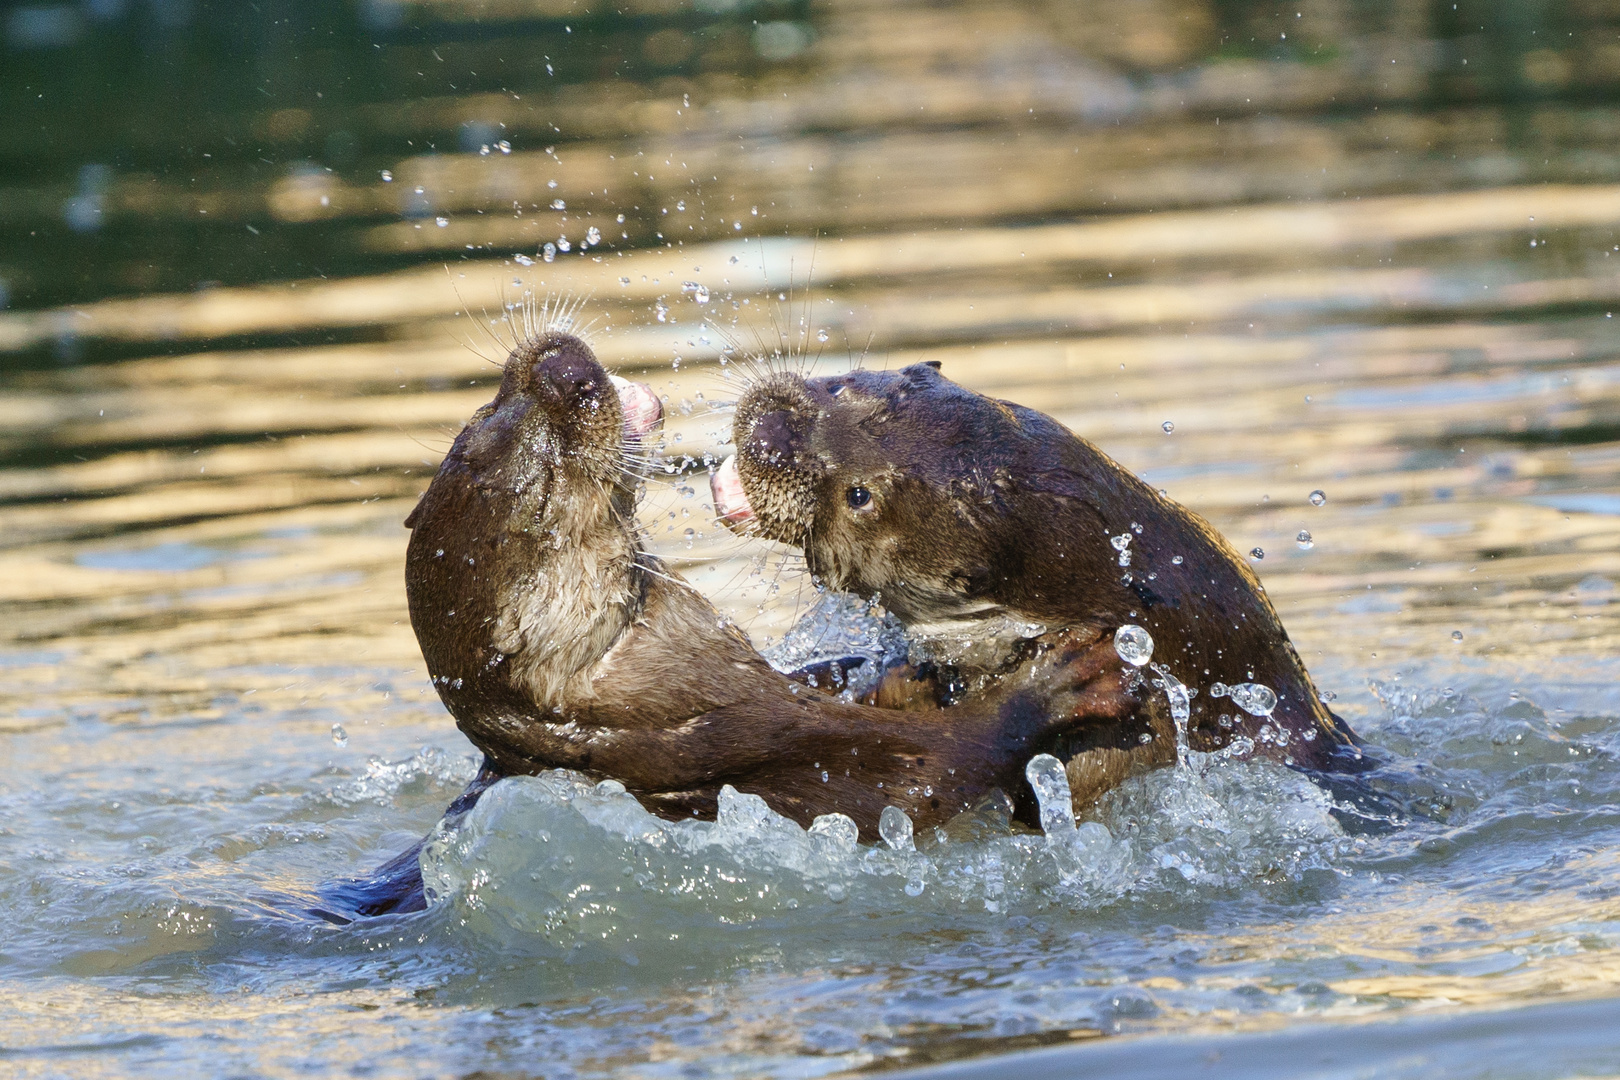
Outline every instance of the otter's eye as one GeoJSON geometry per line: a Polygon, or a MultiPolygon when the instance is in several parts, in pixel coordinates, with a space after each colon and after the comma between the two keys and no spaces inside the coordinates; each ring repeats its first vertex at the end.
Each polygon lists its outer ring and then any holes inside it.
{"type": "Polygon", "coordinates": [[[871,494],[868,489],[858,485],[848,489],[846,496],[848,504],[851,508],[858,509],[865,507],[871,502],[871,494]]]}

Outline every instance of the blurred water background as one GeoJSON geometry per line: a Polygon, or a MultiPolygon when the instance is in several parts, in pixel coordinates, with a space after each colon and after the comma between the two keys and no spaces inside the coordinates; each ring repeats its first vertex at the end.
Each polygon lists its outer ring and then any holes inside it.
{"type": "Polygon", "coordinates": [[[1620,525],[1620,4],[1613,0],[812,0],[83,1],[0,9],[0,1017],[0,1072],[30,1076],[809,1076],[911,1065],[998,1075],[1117,1073],[1547,1077],[1620,1073],[1620,713],[1615,694],[1620,525]],[[509,307],[528,294],[588,294],[604,362],[669,394],[666,473],[642,508],[657,547],[766,645],[811,595],[791,560],[716,534],[706,507],[705,459],[726,452],[724,338],[803,348],[822,369],[939,360],[958,382],[1049,411],[1263,557],[1254,564],[1334,708],[1407,763],[1414,821],[1383,835],[1346,835],[1318,790],[1284,771],[1232,762],[1133,782],[1067,842],[1000,833],[919,839],[919,852],[849,850],[735,801],[717,826],[659,824],[622,796],[555,777],[503,783],[428,861],[440,901],[428,912],[336,927],[301,914],[321,882],[369,868],[427,831],[473,770],[473,753],[430,692],[404,611],[402,520],[461,422],[493,393],[509,307]]]}

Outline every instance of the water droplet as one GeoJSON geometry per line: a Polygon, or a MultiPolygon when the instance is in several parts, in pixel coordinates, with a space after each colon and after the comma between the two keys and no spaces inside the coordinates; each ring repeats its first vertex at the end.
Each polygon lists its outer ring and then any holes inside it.
{"type": "Polygon", "coordinates": [[[331,736],[333,743],[339,747],[345,747],[348,743],[348,738],[345,728],[340,724],[333,724],[331,727],[331,736]]]}
{"type": "Polygon", "coordinates": [[[435,223],[438,227],[443,228],[447,227],[450,223],[448,217],[440,215],[435,218],[435,223]]]}
{"type": "Polygon", "coordinates": [[[823,328],[817,331],[816,335],[817,341],[824,343],[829,340],[829,335],[827,330],[823,328]]]}
{"type": "Polygon", "coordinates": [[[1265,685],[1256,683],[1244,683],[1228,687],[1228,695],[1232,701],[1245,711],[1254,716],[1270,716],[1277,704],[1277,699],[1274,691],[1265,685]]]}
{"type": "Polygon", "coordinates": [[[1459,630],[1454,630],[1451,634],[1451,639],[1455,642],[1461,642],[1464,637],[1463,633],[1459,630]]]}
{"type": "Polygon", "coordinates": [[[600,243],[601,237],[600,231],[595,225],[588,228],[585,240],[586,246],[593,246],[600,243]]]}
{"type": "Polygon", "coordinates": [[[380,174],[381,180],[385,183],[391,183],[393,180],[393,176],[390,170],[381,170],[380,174]]]}
{"type": "Polygon", "coordinates": [[[655,301],[654,311],[657,321],[662,322],[666,322],[668,318],[668,309],[662,300],[655,301]]]}
{"type": "Polygon", "coordinates": [[[824,837],[840,847],[853,850],[858,845],[858,828],[852,819],[840,813],[832,813],[818,816],[814,819],[808,831],[809,836],[824,837]]]}
{"type": "Polygon", "coordinates": [[[1149,633],[1142,627],[1131,623],[1118,628],[1114,635],[1114,644],[1119,657],[1127,663],[1139,668],[1148,663],[1152,656],[1153,642],[1149,633]]]}
{"type": "Polygon", "coordinates": [[[1312,491],[1309,496],[1310,503],[1315,506],[1320,506],[1324,505],[1327,499],[1325,492],[1319,489],[1312,491]]]}
{"type": "Polygon", "coordinates": [[[527,256],[522,254],[519,254],[513,257],[518,264],[526,267],[534,265],[534,260],[527,256]]]}
{"type": "Polygon", "coordinates": [[[1156,664],[1152,666],[1158,677],[1155,681],[1158,686],[1165,690],[1172,717],[1175,724],[1178,753],[1178,763],[1185,764],[1188,759],[1188,729],[1190,717],[1190,694],[1187,687],[1172,675],[1166,665],[1156,664]]]}
{"type": "Polygon", "coordinates": [[[1039,805],[1039,817],[1042,830],[1049,838],[1073,832],[1076,826],[1072,804],[1071,790],[1063,763],[1051,754],[1039,754],[1030,759],[1025,768],[1025,777],[1034,791],[1039,805]]]}
{"type": "Polygon", "coordinates": [[[894,851],[914,851],[913,824],[908,815],[898,807],[891,805],[884,808],[879,818],[879,833],[886,844],[894,851]]]}
{"type": "Polygon", "coordinates": [[[564,200],[559,198],[560,199],[554,199],[550,204],[550,208],[554,210],[566,210],[566,204],[564,200]]]}
{"type": "Polygon", "coordinates": [[[1257,546],[1249,552],[1250,557],[1256,560],[1260,560],[1264,558],[1265,554],[1263,549],[1257,546]]]}
{"type": "Polygon", "coordinates": [[[560,237],[557,243],[558,250],[562,252],[567,252],[572,249],[569,240],[565,237],[560,237]]]}
{"type": "Polygon", "coordinates": [[[1228,692],[1228,688],[1224,683],[1217,681],[1211,685],[1208,692],[1212,698],[1218,698],[1226,696],[1228,692]]]}
{"type": "Polygon", "coordinates": [[[1162,423],[1161,427],[1164,433],[1169,434],[1174,433],[1175,424],[1171,421],[1167,420],[1162,423]]]}
{"type": "Polygon", "coordinates": [[[628,276],[621,276],[619,279],[621,286],[628,286],[632,280],[628,276]]]}
{"type": "Polygon", "coordinates": [[[679,211],[683,211],[687,208],[684,200],[678,200],[676,204],[676,209],[679,211]]]}
{"type": "Polygon", "coordinates": [[[1184,557],[1180,555],[1172,556],[1172,564],[1178,566],[1184,564],[1184,557]]]}
{"type": "Polygon", "coordinates": [[[710,294],[706,286],[696,282],[686,281],[681,286],[683,292],[690,293],[693,301],[701,305],[709,304],[710,294]]]}
{"type": "Polygon", "coordinates": [[[556,257],[556,246],[552,243],[547,242],[542,249],[542,257],[545,262],[550,263],[554,261],[556,257]]]}
{"type": "Polygon", "coordinates": [[[1296,541],[1299,548],[1303,550],[1308,550],[1314,547],[1314,542],[1311,533],[1307,530],[1301,529],[1296,536],[1296,541]]]}
{"type": "Polygon", "coordinates": [[[737,265],[740,261],[740,257],[736,255],[731,255],[728,261],[730,265],[737,265]]]}

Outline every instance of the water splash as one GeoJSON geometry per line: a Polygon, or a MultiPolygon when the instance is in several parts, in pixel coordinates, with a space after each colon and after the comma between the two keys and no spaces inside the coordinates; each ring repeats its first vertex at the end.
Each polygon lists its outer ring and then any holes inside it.
{"type": "Polygon", "coordinates": [[[1154,664],[1151,669],[1157,674],[1153,684],[1165,691],[1176,733],[1178,767],[1185,767],[1189,752],[1190,699],[1193,692],[1176,678],[1164,664],[1154,664]]]}
{"type": "MultiPolygon", "coordinates": [[[[1334,863],[1342,836],[1330,815],[1328,797],[1305,779],[1279,766],[1194,753],[1184,769],[1165,769],[1128,781],[1069,829],[1054,803],[1047,836],[1011,830],[990,808],[918,838],[898,807],[885,817],[883,845],[860,846],[850,819],[828,814],[805,829],[772,811],[760,796],[723,788],[716,821],[667,821],[650,814],[615,782],[597,784],[563,771],[499,781],[455,830],[438,830],[421,855],[424,878],[433,907],[464,932],[507,954],[678,971],[692,963],[714,963],[783,941],[781,920],[792,915],[795,941],[806,947],[830,933],[848,945],[868,919],[904,915],[932,926],[938,918],[1113,905],[1127,894],[1238,886],[1261,875],[1273,880],[1334,863]]],[[[1033,766],[1050,799],[1061,794],[1050,760],[1033,766]]]]}
{"type": "Polygon", "coordinates": [[[875,602],[846,593],[825,590],[784,634],[780,642],[762,652],[767,661],[779,671],[795,671],[830,661],[861,659],[863,663],[842,669],[843,687],[834,687],[850,700],[874,688],[885,669],[906,659],[910,646],[904,626],[875,602]]]}
{"type": "Polygon", "coordinates": [[[1064,763],[1050,754],[1038,754],[1025,765],[1025,777],[1035,793],[1039,806],[1039,817],[1042,830],[1050,839],[1060,838],[1074,831],[1076,827],[1071,791],[1064,763]]]}

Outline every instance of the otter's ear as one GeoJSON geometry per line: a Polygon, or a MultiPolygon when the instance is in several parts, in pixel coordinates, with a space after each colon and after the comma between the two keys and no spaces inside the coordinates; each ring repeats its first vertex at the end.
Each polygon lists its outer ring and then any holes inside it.
{"type": "Polygon", "coordinates": [[[913,380],[934,377],[942,378],[941,372],[942,362],[937,360],[930,360],[917,363],[901,369],[901,374],[913,380]]]}

